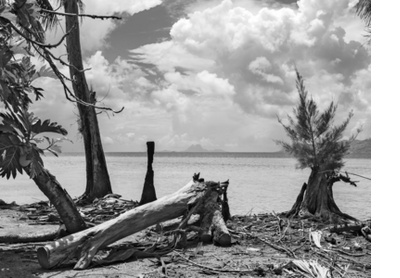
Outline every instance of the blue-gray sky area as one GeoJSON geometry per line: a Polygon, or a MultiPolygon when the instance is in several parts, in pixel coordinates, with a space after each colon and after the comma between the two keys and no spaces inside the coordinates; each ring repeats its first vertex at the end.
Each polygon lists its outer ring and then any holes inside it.
{"type": "MultiPolygon", "coordinates": [[[[216,1],[194,0],[189,1],[133,0],[109,1],[85,0],[85,13],[123,16],[123,21],[83,19],[81,28],[82,44],[85,65],[91,70],[86,71],[88,82],[96,92],[99,103],[117,109],[125,107],[123,113],[115,114],[103,112],[99,116],[103,144],[106,151],[146,151],[146,141],[155,141],[157,150],[181,151],[193,144],[199,144],[210,150],[270,152],[280,150],[274,141],[286,138],[282,127],[277,120],[277,116],[284,118],[292,112],[298,96],[295,85],[295,66],[303,76],[307,89],[322,109],[332,101],[338,102],[337,121],[342,122],[352,110],[354,115],[344,136],[349,136],[362,126],[363,130],[358,139],[371,138],[371,55],[365,35],[365,25],[355,13],[354,6],[357,1],[351,0],[334,1],[308,0],[290,1],[230,0],[216,1]]],[[[83,151],[82,139],[78,132],[77,108],[65,99],[61,86],[57,80],[49,78],[40,78],[36,85],[45,89],[45,99],[32,105],[32,110],[42,118],[49,118],[63,125],[69,132],[68,138],[72,140],[63,144],[63,152],[83,151]]],[[[63,35],[63,21],[56,32],[48,33],[48,41],[55,41],[63,35]]],[[[61,47],[53,51],[58,55],[65,55],[65,49],[61,47]]]]}

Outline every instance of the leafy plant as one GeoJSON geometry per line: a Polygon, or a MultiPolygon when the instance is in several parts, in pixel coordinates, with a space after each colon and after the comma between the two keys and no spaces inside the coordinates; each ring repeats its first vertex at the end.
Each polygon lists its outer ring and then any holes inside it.
{"type": "Polygon", "coordinates": [[[315,101],[309,96],[304,84],[303,78],[296,69],[297,78],[296,85],[299,95],[299,101],[297,107],[293,109],[294,117],[288,116],[288,120],[289,124],[284,124],[282,120],[278,119],[291,141],[290,143],[282,141],[277,141],[278,144],[282,145],[285,151],[293,155],[298,161],[298,167],[302,169],[306,168],[330,170],[338,170],[344,166],[343,158],[348,152],[350,147],[350,143],[354,141],[361,129],[354,135],[347,141],[343,140],[343,134],[353,115],[351,111],[347,118],[338,126],[333,125],[337,108],[337,104],[331,102],[329,106],[324,111],[320,112],[315,101]]]}
{"type": "Polygon", "coordinates": [[[3,121],[0,125],[0,176],[5,177],[9,179],[11,175],[15,179],[18,170],[21,174],[24,167],[32,178],[39,174],[43,171],[43,161],[41,157],[45,150],[50,152],[57,156],[62,151],[56,143],[68,139],[62,138],[55,139],[43,135],[43,133],[55,133],[63,135],[67,135],[67,131],[56,123],[49,120],[42,121],[32,114],[25,111],[11,112],[5,113],[0,113],[0,117],[3,121]],[[44,148],[39,146],[46,143],[44,148]]]}
{"type": "Polygon", "coordinates": [[[5,105],[0,114],[0,176],[9,179],[12,175],[14,179],[18,172],[22,174],[24,169],[32,178],[44,171],[44,166],[41,156],[46,150],[56,155],[61,152],[58,142],[65,140],[65,138],[54,139],[44,135],[46,133],[67,134],[66,130],[56,123],[49,120],[42,121],[28,111],[32,96],[37,100],[43,97],[42,92],[43,90],[32,85],[33,81],[42,76],[52,76],[44,66],[38,72],[30,59],[31,53],[28,46],[24,45],[20,35],[13,32],[11,25],[24,22],[26,26],[33,26],[40,31],[40,25],[34,19],[34,1],[19,1],[7,6],[4,1],[0,1],[0,101],[5,105]],[[17,4],[21,4],[21,9],[14,9],[17,4]]]}

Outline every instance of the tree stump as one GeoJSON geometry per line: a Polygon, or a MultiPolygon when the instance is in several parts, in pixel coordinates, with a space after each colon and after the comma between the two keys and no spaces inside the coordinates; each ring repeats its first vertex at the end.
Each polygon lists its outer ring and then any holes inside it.
{"type": "Polygon", "coordinates": [[[220,183],[210,182],[204,182],[204,180],[199,178],[199,173],[185,186],[176,192],[144,205],[135,208],[126,212],[118,217],[86,230],[64,237],[42,247],[38,248],[37,253],[38,259],[41,266],[46,269],[54,268],[74,258],[79,258],[73,269],[84,269],[88,267],[97,251],[123,238],[153,225],[182,216],[185,216],[179,227],[185,227],[191,215],[195,213],[199,213],[203,219],[212,219],[209,221],[201,221],[201,227],[208,235],[211,234],[215,242],[223,246],[230,244],[230,236],[221,215],[220,206],[216,203],[220,194],[220,183]]]}

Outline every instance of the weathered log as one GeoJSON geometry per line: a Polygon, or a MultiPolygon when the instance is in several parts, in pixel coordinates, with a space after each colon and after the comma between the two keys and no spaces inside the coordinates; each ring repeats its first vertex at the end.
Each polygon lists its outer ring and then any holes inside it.
{"type": "MultiPolygon", "coordinates": [[[[219,194],[218,189],[219,183],[207,182],[198,179],[198,175],[195,175],[192,181],[176,192],[170,195],[165,196],[153,202],[140,206],[128,211],[116,218],[89,229],[67,236],[37,249],[37,254],[40,265],[46,269],[54,268],[71,259],[75,258],[79,259],[73,269],[84,269],[88,267],[98,250],[118,240],[156,224],[162,222],[179,217],[196,207],[199,207],[199,203],[204,204],[208,203],[207,196],[214,196],[219,194]]],[[[187,219],[191,216],[187,214],[187,219]]],[[[221,234],[217,231],[216,235],[221,234]]],[[[227,241],[223,240],[222,244],[227,241]]]]}
{"type": "Polygon", "coordinates": [[[206,211],[200,225],[202,231],[200,235],[201,242],[208,243],[213,242],[218,245],[226,247],[231,245],[231,238],[222,215],[221,208],[217,202],[215,202],[216,200],[209,198],[207,202],[204,207],[206,211]]]}
{"type": "Polygon", "coordinates": [[[147,151],[148,157],[147,170],[143,189],[141,199],[139,204],[141,205],[157,200],[156,193],[154,185],[154,172],[152,166],[155,147],[155,143],[153,142],[147,142],[147,151]]]}
{"type": "Polygon", "coordinates": [[[231,237],[228,230],[226,226],[220,210],[215,210],[213,214],[211,226],[213,240],[214,244],[220,245],[221,246],[226,247],[231,245],[231,237]]]}

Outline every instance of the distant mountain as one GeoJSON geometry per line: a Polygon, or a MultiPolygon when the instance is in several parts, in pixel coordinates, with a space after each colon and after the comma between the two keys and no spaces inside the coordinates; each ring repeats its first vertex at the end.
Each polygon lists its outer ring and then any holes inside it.
{"type": "Polygon", "coordinates": [[[363,140],[356,140],[351,143],[350,148],[350,152],[348,156],[348,157],[361,158],[371,158],[371,138],[363,140]]]}
{"type": "Polygon", "coordinates": [[[194,144],[190,146],[185,150],[183,151],[186,152],[225,152],[225,151],[220,149],[210,150],[205,149],[199,144],[194,144]]]}
{"type": "Polygon", "coordinates": [[[183,152],[207,152],[207,150],[206,150],[199,144],[194,144],[190,146],[183,152]]]}

